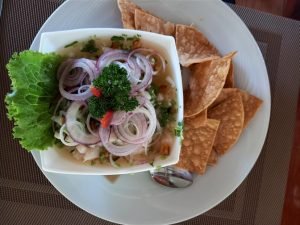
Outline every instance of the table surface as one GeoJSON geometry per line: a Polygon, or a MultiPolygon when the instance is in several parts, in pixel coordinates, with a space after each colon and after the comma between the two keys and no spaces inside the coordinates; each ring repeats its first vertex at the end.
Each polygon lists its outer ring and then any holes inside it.
{"type": "Polygon", "coordinates": [[[292,150],[288,178],[286,191],[285,200],[282,216],[282,225],[300,225],[300,94],[299,94],[297,110],[297,116],[295,129],[293,149],[292,150]]]}
{"type": "MultiPolygon", "coordinates": [[[[298,106],[296,135],[294,139],[293,150],[290,159],[290,149],[286,149],[286,153],[278,147],[292,146],[292,139],[294,135],[295,118],[299,85],[296,89],[296,81],[299,82],[300,66],[300,45],[293,48],[292,43],[300,43],[295,34],[299,34],[299,23],[285,19],[234,6],[233,8],[246,23],[258,42],[265,57],[269,72],[272,90],[272,113],[269,134],[263,152],[252,172],[239,188],[229,198],[213,209],[197,219],[185,222],[195,224],[205,221],[205,224],[257,224],[277,224],[281,220],[283,225],[300,224],[300,190],[300,146],[300,101],[298,106]],[[276,140],[276,134],[289,134],[282,142],[276,140]],[[290,105],[289,112],[277,106],[285,102],[290,105]],[[279,196],[275,189],[269,191],[270,187],[287,191],[279,196]],[[272,157],[271,147],[277,145],[276,156],[272,157]],[[286,188],[287,172],[289,166],[289,177],[286,188]],[[277,173],[278,177],[271,174],[272,169],[277,173]],[[291,117],[286,123],[284,116],[291,117]],[[286,68],[284,64],[288,64],[291,68],[286,68]],[[291,56],[285,51],[290,50],[291,56]],[[255,210],[247,209],[254,206],[255,210]],[[286,202],[282,208],[284,198],[286,202]],[[291,75],[283,78],[285,74],[291,75]],[[280,91],[280,85],[284,90],[280,91]],[[283,208],[283,216],[280,215],[283,208]],[[258,181],[256,185],[252,184],[258,181]]],[[[18,147],[10,147],[18,144],[11,139],[10,133],[2,133],[0,147],[0,213],[7,224],[37,224],[37,221],[51,224],[48,219],[55,217],[61,224],[82,223],[88,219],[95,224],[106,224],[106,222],[93,219],[66,200],[47,182],[35,165],[28,165],[33,160],[18,147]],[[44,215],[36,221],[34,214],[44,215]],[[65,215],[69,216],[70,220],[65,220],[65,215]],[[21,171],[28,168],[27,173],[21,171]],[[23,218],[22,215],[30,215],[23,218]]],[[[0,68],[1,76],[6,76],[5,65],[10,54],[14,51],[20,51],[27,48],[41,25],[61,1],[57,0],[26,0],[22,1],[16,0],[4,0],[3,14],[0,19],[0,49],[2,49],[0,61],[0,68]],[[39,22],[33,22],[27,18],[36,14],[40,15],[39,22]],[[25,34],[13,41],[17,32],[25,34]],[[15,10],[16,4],[20,10],[15,10]],[[12,22],[10,26],[3,25],[12,22]]],[[[1,106],[1,127],[11,127],[4,115],[6,110],[1,106]]],[[[6,93],[8,87],[6,82],[2,87],[6,93]]],[[[5,96],[1,95],[1,104],[5,96]]]]}
{"type": "MultiPolygon", "coordinates": [[[[291,155],[287,185],[286,190],[285,200],[282,215],[282,225],[287,225],[300,224],[300,91],[299,94],[297,108],[297,115],[295,129],[293,146],[291,155]]],[[[293,18],[300,20],[299,16],[300,12],[300,1],[294,0],[236,0],[236,4],[260,10],[274,14],[285,16],[293,18]]]]}

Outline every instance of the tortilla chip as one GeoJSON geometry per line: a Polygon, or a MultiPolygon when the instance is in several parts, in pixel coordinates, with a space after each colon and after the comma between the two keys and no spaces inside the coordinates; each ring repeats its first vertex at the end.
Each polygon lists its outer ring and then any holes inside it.
{"type": "Polygon", "coordinates": [[[191,68],[192,72],[189,83],[189,89],[185,93],[185,97],[184,116],[189,117],[194,116],[206,109],[209,105],[213,103],[220,93],[224,85],[225,81],[230,65],[231,60],[235,53],[231,53],[221,58],[193,65],[191,68]]]}
{"type": "Polygon", "coordinates": [[[200,174],[204,174],[205,170],[206,170],[207,164],[212,148],[219,124],[219,121],[210,119],[204,125],[196,129],[189,125],[189,123],[184,125],[184,138],[181,151],[179,163],[175,166],[200,174]]]}
{"type": "Polygon", "coordinates": [[[179,24],[176,24],[176,44],[180,62],[182,66],[187,67],[194,63],[198,63],[215,59],[220,57],[217,50],[208,40],[203,34],[193,27],[179,24]]]}
{"type": "Polygon", "coordinates": [[[220,125],[215,139],[214,146],[215,149],[218,154],[223,154],[227,152],[237,141],[243,129],[244,121],[244,110],[243,105],[242,98],[239,92],[234,93],[228,98],[210,110],[208,110],[208,118],[215,119],[220,121],[220,125]]]}
{"type": "Polygon", "coordinates": [[[239,89],[242,98],[244,109],[244,128],[248,126],[249,121],[253,118],[257,111],[260,107],[263,101],[260,99],[244,91],[240,90],[239,89]]]}
{"type": "Polygon", "coordinates": [[[154,16],[142,10],[136,9],[135,10],[135,18],[134,16],[135,22],[135,29],[140,30],[157,33],[166,35],[175,36],[175,24],[165,21],[160,18],[154,16]]]}
{"type": "Polygon", "coordinates": [[[188,117],[184,119],[184,124],[190,124],[188,125],[195,129],[200,127],[204,125],[207,121],[207,110],[205,110],[200,113],[192,117],[188,117]]]}
{"type": "Polygon", "coordinates": [[[226,79],[225,83],[224,88],[233,88],[234,86],[234,68],[232,60],[231,62],[228,74],[226,78],[226,79]]]}
{"type": "Polygon", "coordinates": [[[215,149],[213,148],[211,152],[208,160],[208,164],[209,166],[213,166],[217,163],[218,157],[218,155],[215,149]]]}
{"type": "Polygon", "coordinates": [[[263,101],[255,96],[254,96],[250,94],[245,91],[235,88],[224,88],[221,92],[217,99],[209,106],[209,110],[216,106],[237,92],[239,92],[241,95],[243,104],[244,112],[244,128],[247,127],[247,126],[249,122],[254,116],[261,105],[263,101]]]}
{"type": "Polygon", "coordinates": [[[135,29],[135,20],[134,22],[135,9],[138,9],[143,11],[140,7],[128,0],[118,0],[118,6],[121,13],[122,22],[123,24],[123,28],[131,29],[135,29]]]}
{"type": "Polygon", "coordinates": [[[221,92],[214,102],[209,106],[209,110],[220,104],[222,102],[227,99],[232,95],[240,91],[238,90],[240,89],[234,88],[223,88],[221,92]]]}

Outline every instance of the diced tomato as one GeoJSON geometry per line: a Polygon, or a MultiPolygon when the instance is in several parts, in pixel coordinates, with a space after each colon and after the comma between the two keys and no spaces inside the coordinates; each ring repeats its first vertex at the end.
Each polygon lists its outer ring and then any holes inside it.
{"type": "Polygon", "coordinates": [[[94,96],[99,97],[103,94],[102,93],[100,89],[95,87],[91,85],[90,88],[91,91],[94,96]]]}
{"type": "Polygon", "coordinates": [[[108,111],[100,120],[101,125],[103,128],[107,128],[109,126],[113,116],[113,111],[108,111]]]}

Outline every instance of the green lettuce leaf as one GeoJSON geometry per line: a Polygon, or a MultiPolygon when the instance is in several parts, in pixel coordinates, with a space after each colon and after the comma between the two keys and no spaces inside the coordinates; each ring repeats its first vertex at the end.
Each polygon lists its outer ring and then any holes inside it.
{"type": "Polygon", "coordinates": [[[53,145],[55,141],[51,123],[51,119],[54,107],[53,106],[53,102],[58,93],[58,82],[56,78],[56,71],[62,59],[60,56],[53,53],[49,54],[44,54],[37,52],[27,50],[18,54],[16,53],[12,56],[7,66],[8,73],[11,80],[11,93],[8,93],[5,99],[7,110],[8,111],[7,115],[10,120],[14,121],[13,136],[18,139],[22,147],[29,151],[34,150],[44,150],[53,145]]]}

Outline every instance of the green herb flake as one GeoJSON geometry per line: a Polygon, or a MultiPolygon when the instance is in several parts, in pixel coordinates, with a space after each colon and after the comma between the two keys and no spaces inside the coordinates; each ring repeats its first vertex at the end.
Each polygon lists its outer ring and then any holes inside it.
{"type": "Polygon", "coordinates": [[[175,136],[182,138],[180,139],[183,140],[183,125],[184,127],[183,122],[178,122],[178,123],[175,129],[174,128],[175,134],[175,136]]]}
{"type": "Polygon", "coordinates": [[[94,39],[90,39],[83,47],[81,50],[81,52],[95,53],[100,49],[96,47],[96,44],[94,39]]]}
{"type": "Polygon", "coordinates": [[[75,45],[79,42],[78,41],[74,41],[64,46],[64,48],[67,48],[75,45]]]}
{"type": "Polygon", "coordinates": [[[122,36],[112,36],[111,39],[112,42],[118,42],[123,41],[126,39],[122,36]]]}
{"type": "Polygon", "coordinates": [[[159,87],[157,85],[153,84],[151,84],[151,86],[147,89],[149,90],[147,90],[150,95],[151,99],[150,100],[154,107],[157,105],[157,95],[159,91],[159,87]]]}
{"type": "Polygon", "coordinates": [[[99,158],[98,158],[100,163],[103,164],[106,160],[107,162],[107,154],[106,153],[102,148],[99,154],[99,158]]]}
{"type": "Polygon", "coordinates": [[[157,117],[162,127],[166,127],[166,126],[172,119],[171,114],[172,116],[172,108],[173,108],[172,104],[168,104],[170,103],[164,101],[157,103],[156,108],[157,113],[157,117]]]}
{"type": "Polygon", "coordinates": [[[133,36],[129,36],[125,34],[120,35],[122,36],[112,36],[111,38],[112,44],[114,47],[115,48],[119,48],[124,50],[128,50],[132,49],[134,42],[139,41],[141,37],[142,36],[138,34],[133,36]]]}
{"type": "Polygon", "coordinates": [[[161,165],[157,165],[155,168],[155,170],[158,170],[162,168],[162,166],[161,165]]]}

